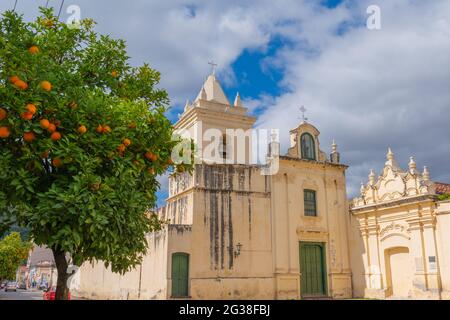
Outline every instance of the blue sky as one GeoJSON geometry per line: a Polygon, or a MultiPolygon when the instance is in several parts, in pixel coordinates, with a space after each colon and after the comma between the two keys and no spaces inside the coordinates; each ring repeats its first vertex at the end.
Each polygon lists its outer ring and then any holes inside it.
{"type": "Polygon", "coordinates": [[[322,0],[322,5],[323,5],[329,8],[334,8],[343,2],[342,0],[322,0]]]}

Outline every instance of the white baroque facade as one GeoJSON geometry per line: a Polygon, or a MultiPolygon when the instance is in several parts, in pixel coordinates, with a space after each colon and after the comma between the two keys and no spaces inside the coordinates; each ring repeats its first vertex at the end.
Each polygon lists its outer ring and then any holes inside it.
{"type": "Polygon", "coordinates": [[[371,170],[367,185],[361,185],[361,194],[351,202],[350,208],[352,231],[350,242],[352,257],[354,295],[375,298],[448,299],[450,290],[449,236],[450,221],[449,201],[439,201],[437,197],[439,189],[447,185],[431,182],[428,168],[424,167],[422,174],[418,171],[414,159],[411,157],[407,170],[403,170],[396,161],[393,152],[389,149],[385,165],[379,178],[371,170]]]}

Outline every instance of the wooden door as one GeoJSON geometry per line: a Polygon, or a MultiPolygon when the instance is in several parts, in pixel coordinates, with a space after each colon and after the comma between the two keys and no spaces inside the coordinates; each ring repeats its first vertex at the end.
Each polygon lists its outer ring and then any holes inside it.
{"type": "Polygon", "coordinates": [[[325,248],[323,243],[316,243],[300,242],[300,262],[301,284],[301,297],[312,297],[327,296],[326,268],[325,259],[325,248]]]}
{"type": "Polygon", "coordinates": [[[172,256],[172,297],[188,297],[189,271],[189,255],[185,253],[174,253],[172,256]]]}

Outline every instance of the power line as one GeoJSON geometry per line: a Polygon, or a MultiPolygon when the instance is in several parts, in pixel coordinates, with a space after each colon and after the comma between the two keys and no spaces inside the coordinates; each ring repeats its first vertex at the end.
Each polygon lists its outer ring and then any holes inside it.
{"type": "Polygon", "coordinates": [[[60,17],[60,16],[64,3],[65,0],[62,0],[58,15],[58,21],[60,17]]]}

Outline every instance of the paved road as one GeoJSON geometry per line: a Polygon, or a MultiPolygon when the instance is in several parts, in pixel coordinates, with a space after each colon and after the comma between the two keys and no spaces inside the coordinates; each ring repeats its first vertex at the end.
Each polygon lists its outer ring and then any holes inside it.
{"type": "Polygon", "coordinates": [[[3,290],[0,291],[0,300],[42,300],[43,298],[43,292],[41,291],[29,291],[18,289],[16,293],[12,291],[6,292],[3,290]]]}

